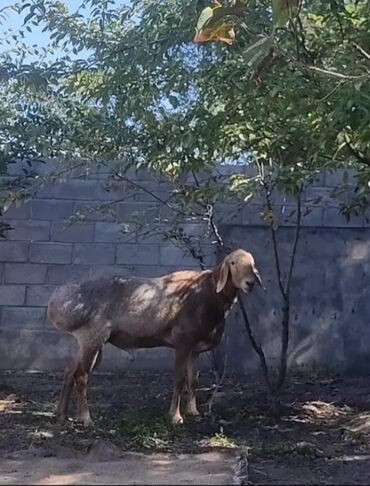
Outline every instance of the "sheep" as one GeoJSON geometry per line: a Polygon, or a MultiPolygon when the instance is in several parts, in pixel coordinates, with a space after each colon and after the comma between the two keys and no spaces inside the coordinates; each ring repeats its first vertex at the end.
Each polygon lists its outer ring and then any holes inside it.
{"type": "Polygon", "coordinates": [[[47,312],[49,321],[58,329],[74,336],[79,343],[79,352],[66,371],[57,408],[57,416],[60,422],[65,421],[71,391],[74,384],[77,394],[77,417],[86,427],[92,424],[87,401],[87,387],[90,374],[101,362],[103,345],[107,343],[128,351],[137,348],[169,347],[175,349],[175,373],[170,415],[174,424],[183,423],[183,418],[180,412],[180,395],[186,384],[187,392],[186,414],[192,416],[199,415],[196,402],[195,390],[197,380],[196,359],[199,354],[210,350],[220,343],[224,330],[226,314],[236,299],[238,290],[248,295],[256,283],[262,285],[261,277],[252,255],[244,250],[239,249],[229,254],[213,270],[191,271],[179,271],[156,278],[138,278],[106,277],[86,281],[80,284],[66,284],[55,289],[50,298],[47,312]]]}

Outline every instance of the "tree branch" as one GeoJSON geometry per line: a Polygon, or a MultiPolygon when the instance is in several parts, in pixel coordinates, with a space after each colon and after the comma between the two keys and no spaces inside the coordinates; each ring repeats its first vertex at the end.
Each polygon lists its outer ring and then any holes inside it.
{"type": "Polygon", "coordinates": [[[370,80],[370,74],[366,73],[358,75],[350,75],[342,73],[321,67],[310,65],[312,64],[306,64],[298,60],[294,59],[291,55],[275,46],[274,48],[276,52],[282,56],[288,62],[302,70],[315,72],[321,74],[331,77],[343,80],[352,81],[370,80]]]}
{"type": "Polygon", "coordinates": [[[287,369],[289,339],[290,309],[290,291],[291,283],[295,260],[301,227],[301,196],[303,188],[301,186],[297,200],[297,215],[295,236],[293,244],[288,273],[286,282],[284,304],[282,309],[283,313],[282,324],[282,346],[280,358],[280,364],[279,373],[276,390],[278,391],[282,386],[285,380],[287,369]]]}
{"type": "Polygon", "coordinates": [[[153,198],[172,211],[178,214],[186,217],[189,216],[200,216],[200,214],[193,211],[189,213],[184,212],[177,208],[171,205],[165,200],[164,200],[148,189],[136,182],[130,179],[126,176],[116,170],[111,168],[107,163],[104,162],[101,164],[113,171],[114,175],[122,181],[126,182],[149,195],[153,198]]]}
{"type": "MultiPolygon", "coordinates": [[[[285,290],[283,285],[281,268],[280,263],[280,259],[278,250],[278,246],[276,234],[276,230],[273,224],[270,224],[274,252],[275,264],[277,273],[279,288],[285,302],[286,296],[285,290]]],[[[273,210],[272,206],[270,189],[264,180],[263,185],[265,192],[266,201],[268,210],[273,214],[273,210]]]]}
{"type": "Polygon", "coordinates": [[[354,47],[361,53],[363,57],[369,61],[370,61],[370,54],[363,49],[360,45],[354,42],[353,43],[354,47]]]}
{"type": "Polygon", "coordinates": [[[264,352],[260,344],[258,344],[255,338],[252,330],[250,324],[246,310],[242,299],[239,290],[238,293],[238,301],[239,305],[243,318],[246,329],[251,343],[253,348],[259,357],[262,370],[266,383],[270,391],[274,393],[274,388],[270,380],[268,367],[267,364],[264,352]]]}
{"type": "Polygon", "coordinates": [[[292,277],[294,266],[298,243],[300,234],[301,226],[301,215],[302,217],[301,200],[302,192],[303,188],[300,189],[297,199],[297,212],[296,227],[295,238],[293,244],[291,258],[286,282],[285,293],[288,299],[290,295],[290,290],[292,277]]]}
{"type": "Polygon", "coordinates": [[[347,141],[346,144],[347,147],[350,151],[357,161],[370,167],[370,158],[365,155],[356,149],[355,148],[351,143],[347,141]]]}

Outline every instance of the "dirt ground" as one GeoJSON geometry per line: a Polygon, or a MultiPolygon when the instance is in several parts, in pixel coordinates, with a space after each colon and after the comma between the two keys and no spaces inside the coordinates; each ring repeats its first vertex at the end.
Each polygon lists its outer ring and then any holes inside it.
{"type": "Polygon", "coordinates": [[[370,484],[370,377],[352,378],[333,377],[320,380],[316,375],[312,380],[291,377],[283,395],[284,411],[279,421],[271,415],[268,396],[261,384],[243,376],[232,376],[225,380],[221,390],[216,393],[211,415],[207,414],[209,400],[213,392],[212,376],[203,374],[198,392],[201,418],[187,418],[183,425],[174,427],[169,422],[167,412],[171,394],[172,374],[145,372],[116,374],[94,374],[88,395],[95,426],[87,431],[72,419],[63,428],[56,423],[54,412],[62,380],[61,374],[11,373],[0,374],[0,484],[230,484],[233,476],[233,467],[241,451],[248,451],[248,482],[257,484],[370,484]]]}

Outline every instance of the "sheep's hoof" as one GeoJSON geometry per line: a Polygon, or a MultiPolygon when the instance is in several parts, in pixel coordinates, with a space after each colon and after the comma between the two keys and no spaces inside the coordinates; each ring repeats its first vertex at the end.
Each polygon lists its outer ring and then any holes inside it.
{"type": "Polygon", "coordinates": [[[65,413],[57,412],[56,417],[57,415],[57,421],[59,425],[61,425],[65,424],[65,423],[67,419],[67,417],[65,413]]]}
{"type": "Polygon", "coordinates": [[[195,417],[199,417],[200,416],[200,412],[196,409],[198,408],[188,408],[186,414],[189,416],[195,417]]]}
{"type": "Polygon", "coordinates": [[[78,418],[79,421],[82,422],[83,426],[87,428],[93,426],[93,422],[90,416],[89,412],[81,414],[78,418]]]}
{"type": "Polygon", "coordinates": [[[181,424],[185,421],[184,420],[182,416],[178,414],[179,415],[174,415],[172,418],[172,424],[177,425],[177,424],[181,424]]]}
{"type": "Polygon", "coordinates": [[[57,416],[57,423],[61,426],[65,425],[65,424],[67,420],[66,416],[57,416]]]}

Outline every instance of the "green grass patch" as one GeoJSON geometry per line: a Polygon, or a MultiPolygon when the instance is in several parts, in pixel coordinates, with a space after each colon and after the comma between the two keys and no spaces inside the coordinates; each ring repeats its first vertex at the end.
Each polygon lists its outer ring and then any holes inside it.
{"type": "Polygon", "coordinates": [[[177,426],[172,424],[171,420],[167,411],[155,409],[149,409],[148,408],[135,410],[133,409],[126,412],[117,429],[118,434],[129,439],[138,447],[151,448],[166,447],[179,433],[183,425],[177,426]]]}

